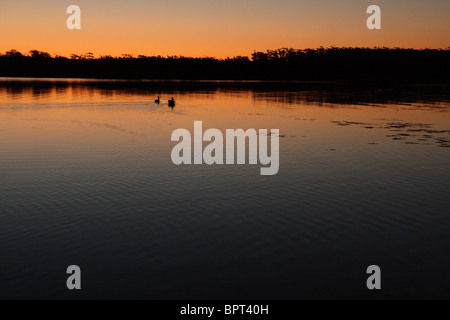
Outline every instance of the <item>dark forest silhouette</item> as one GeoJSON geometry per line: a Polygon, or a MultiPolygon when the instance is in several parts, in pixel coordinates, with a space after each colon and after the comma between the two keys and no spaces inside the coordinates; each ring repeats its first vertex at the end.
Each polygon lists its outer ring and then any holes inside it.
{"type": "Polygon", "coordinates": [[[133,56],[125,53],[122,57],[102,56],[97,58],[90,52],[83,55],[72,54],[70,58],[59,56],[52,57],[49,53],[32,49],[27,55],[13,49],[0,55],[0,76],[7,77],[65,77],[143,79],[195,79],[218,80],[394,80],[412,81],[429,83],[450,82],[450,49],[424,49],[380,48],[322,47],[317,49],[295,49],[285,48],[263,52],[254,52],[250,58],[240,56],[223,59],[208,57],[195,58],[180,56],[133,56]]]}

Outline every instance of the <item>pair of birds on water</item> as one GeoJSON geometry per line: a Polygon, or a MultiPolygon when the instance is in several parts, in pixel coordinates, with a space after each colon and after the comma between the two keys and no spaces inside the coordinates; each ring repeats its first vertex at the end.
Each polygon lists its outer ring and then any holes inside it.
{"type": "MultiPolygon", "coordinates": [[[[173,97],[169,100],[168,99],[168,103],[169,107],[175,107],[175,101],[173,97]]],[[[160,104],[160,98],[158,95],[158,97],[155,101],[155,103],[160,104]]]]}

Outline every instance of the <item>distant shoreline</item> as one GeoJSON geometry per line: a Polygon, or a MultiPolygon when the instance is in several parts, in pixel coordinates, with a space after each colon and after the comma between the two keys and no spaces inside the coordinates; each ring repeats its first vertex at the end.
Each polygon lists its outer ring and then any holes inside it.
{"type": "Polygon", "coordinates": [[[251,59],[247,57],[236,57],[224,59],[208,58],[145,56],[134,57],[130,56],[117,57],[105,56],[96,58],[92,55],[73,55],[71,59],[58,56],[52,57],[48,53],[35,50],[26,55],[14,50],[10,50],[0,56],[0,77],[56,78],[81,78],[86,79],[123,80],[128,79],[137,80],[180,81],[185,80],[208,81],[305,81],[309,82],[350,81],[379,81],[433,83],[450,83],[450,49],[428,49],[372,48],[326,48],[297,50],[286,48],[253,53],[251,59]]]}

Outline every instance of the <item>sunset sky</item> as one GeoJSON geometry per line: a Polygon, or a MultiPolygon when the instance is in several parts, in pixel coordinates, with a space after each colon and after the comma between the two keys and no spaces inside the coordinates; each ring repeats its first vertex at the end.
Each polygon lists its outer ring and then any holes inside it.
{"type": "Polygon", "coordinates": [[[0,53],[13,48],[25,53],[32,49],[68,56],[73,53],[78,54],[93,52],[95,56],[106,55],[118,56],[122,54],[206,56],[224,57],[251,54],[254,50],[261,51],[283,47],[303,48],[325,46],[390,46],[420,48],[446,48],[450,46],[450,0],[430,0],[426,1],[412,0],[344,0],[340,1],[324,0],[311,1],[293,0],[125,0],[42,0],[38,1],[24,0],[0,0],[0,53]],[[368,30],[366,26],[366,8],[372,4],[380,5],[382,12],[382,30],[368,30]],[[67,14],[66,9],[71,3],[81,7],[81,30],[68,30],[66,26],[67,14]]]}

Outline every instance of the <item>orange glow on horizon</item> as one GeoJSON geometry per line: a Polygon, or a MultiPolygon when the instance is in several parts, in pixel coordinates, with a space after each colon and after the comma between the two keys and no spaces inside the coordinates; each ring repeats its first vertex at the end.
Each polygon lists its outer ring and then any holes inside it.
{"type": "Polygon", "coordinates": [[[132,0],[125,3],[116,1],[102,2],[76,1],[82,11],[82,30],[68,30],[66,26],[66,9],[72,1],[57,1],[45,0],[38,3],[24,0],[12,1],[0,1],[0,53],[12,49],[26,53],[34,49],[68,57],[72,54],[84,54],[91,51],[97,57],[104,55],[120,56],[126,54],[151,56],[156,55],[210,56],[220,58],[239,56],[250,56],[253,51],[262,51],[284,47],[302,48],[357,46],[372,47],[377,46],[419,48],[446,48],[450,46],[450,22],[449,18],[450,4],[435,0],[433,5],[410,0],[407,6],[381,0],[377,2],[382,7],[382,30],[368,30],[365,25],[368,16],[365,12],[369,2],[361,1],[347,1],[352,3],[336,3],[325,0],[316,3],[288,0],[283,4],[270,0],[256,2],[252,0],[244,3],[235,0],[207,2],[198,0],[181,2],[180,0],[157,1],[151,4],[138,0],[132,0]]]}

